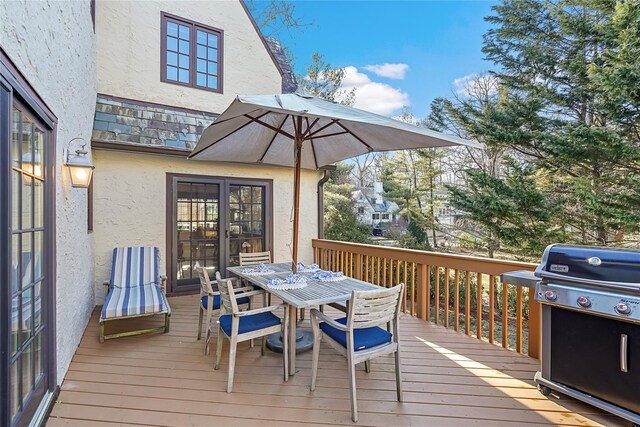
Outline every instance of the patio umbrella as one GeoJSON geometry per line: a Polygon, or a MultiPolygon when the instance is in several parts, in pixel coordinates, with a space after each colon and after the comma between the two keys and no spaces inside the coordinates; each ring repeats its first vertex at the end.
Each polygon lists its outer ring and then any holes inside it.
{"type": "Polygon", "coordinates": [[[328,101],[317,97],[296,93],[290,94],[252,96],[238,96],[224,112],[205,130],[189,158],[228,162],[252,163],[295,167],[294,189],[293,262],[293,272],[297,271],[300,182],[300,168],[315,169],[343,160],[371,152],[461,145],[480,148],[480,144],[412,125],[383,116],[328,101]]]}

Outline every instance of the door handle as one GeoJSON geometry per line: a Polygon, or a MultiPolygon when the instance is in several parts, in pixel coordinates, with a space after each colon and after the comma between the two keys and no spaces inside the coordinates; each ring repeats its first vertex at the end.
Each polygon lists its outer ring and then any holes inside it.
{"type": "Polygon", "coordinates": [[[625,373],[628,372],[627,356],[628,350],[627,352],[628,342],[628,336],[625,334],[621,334],[620,339],[620,370],[625,373]]]}

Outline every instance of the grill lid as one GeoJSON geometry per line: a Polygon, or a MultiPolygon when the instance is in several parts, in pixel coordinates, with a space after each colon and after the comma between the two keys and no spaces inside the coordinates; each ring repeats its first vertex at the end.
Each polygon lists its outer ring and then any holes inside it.
{"type": "Polygon", "coordinates": [[[635,288],[640,286],[640,250],[571,245],[553,244],[546,248],[540,264],[535,271],[535,275],[541,278],[566,280],[574,282],[582,280],[586,282],[599,282],[604,285],[608,283],[612,286],[616,284],[622,285],[627,284],[635,288]]]}

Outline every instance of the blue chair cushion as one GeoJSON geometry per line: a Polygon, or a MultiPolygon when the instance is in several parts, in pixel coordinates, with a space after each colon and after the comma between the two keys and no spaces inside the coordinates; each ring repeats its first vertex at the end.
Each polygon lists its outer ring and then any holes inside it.
{"type": "MultiPolygon", "coordinates": [[[[281,324],[281,320],[271,312],[265,312],[252,315],[244,316],[240,317],[239,329],[238,333],[241,334],[281,324]]],[[[227,336],[231,336],[232,314],[225,314],[220,317],[219,321],[221,327],[227,336]]]]}
{"type": "MultiPolygon", "coordinates": [[[[218,295],[214,295],[213,298],[213,309],[216,310],[220,309],[220,296],[218,295]]],[[[244,297],[236,299],[238,305],[248,304],[249,302],[249,297],[244,297]]],[[[206,295],[201,298],[201,303],[203,308],[205,309],[207,308],[208,300],[208,296],[206,295]]]]}
{"type": "MultiPolygon", "coordinates": [[[[376,327],[362,328],[353,330],[354,344],[354,350],[357,351],[373,347],[391,342],[393,334],[379,327],[375,326],[376,327]]],[[[319,326],[322,331],[345,348],[347,347],[346,338],[346,332],[337,329],[323,321],[319,326]]],[[[347,317],[336,319],[336,322],[346,325],[347,317]]]]}

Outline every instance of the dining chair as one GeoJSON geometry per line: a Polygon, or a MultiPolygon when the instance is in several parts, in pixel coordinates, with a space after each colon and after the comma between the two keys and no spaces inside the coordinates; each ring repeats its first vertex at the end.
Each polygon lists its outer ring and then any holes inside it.
{"type": "Polygon", "coordinates": [[[349,375],[352,418],[355,423],[358,417],[357,412],[355,366],[361,362],[367,362],[376,357],[394,353],[395,357],[397,400],[402,401],[401,369],[398,324],[403,283],[391,288],[366,291],[353,291],[347,316],[336,320],[313,308],[310,315],[314,337],[312,363],[311,391],[315,391],[320,347],[322,337],[341,354],[347,358],[349,375]],[[380,326],[386,326],[385,330],[380,326]]]}
{"type": "MultiPolygon", "coordinates": [[[[194,267],[198,275],[200,282],[200,295],[198,300],[199,312],[199,318],[197,340],[201,339],[203,327],[206,326],[205,343],[205,355],[209,355],[209,345],[212,331],[212,327],[220,313],[220,293],[214,290],[207,269],[196,262],[194,267]],[[203,323],[206,313],[206,321],[203,323]]],[[[237,298],[238,307],[242,309],[251,309],[251,298],[246,296],[237,298]]]]}
{"type": "MultiPolygon", "coordinates": [[[[216,357],[214,366],[215,370],[219,369],[223,346],[223,336],[228,339],[230,344],[229,355],[229,366],[227,388],[228,393],[232,392],[237,343],[262,337],[261,355],[265,354],[266,336],[273,333],[281,333],[283,338],[284,381],[288,381],[288,334],[289,320],[287,306],[283,304],[263,307],[246,311],[239,311],[238,302],[231,281],[227,279],[222,279],[218,271],[216,277],[220,294],[222,313],[219,318],[216,357]],[[282,308],[285,316],[282,320],[272,312],[282,308]]],[[[242,295],[251,296],[262,291],[250,291],[242,295]]]]}
{"type": "MultiPolygon", "coordinates": [[[[272,263],[271,252],[269,251],[265,251],[261,252],[239,252],[239,265],[242,267],[247,267],[262,264],[268,264],[272,263]]],[[[263,295],[263,306],[271,305],[271,296],[268,292],[263,295]]],[[[252,285],[254,289],[258,290],[260,287],[256,285],[252,285]]]]}

